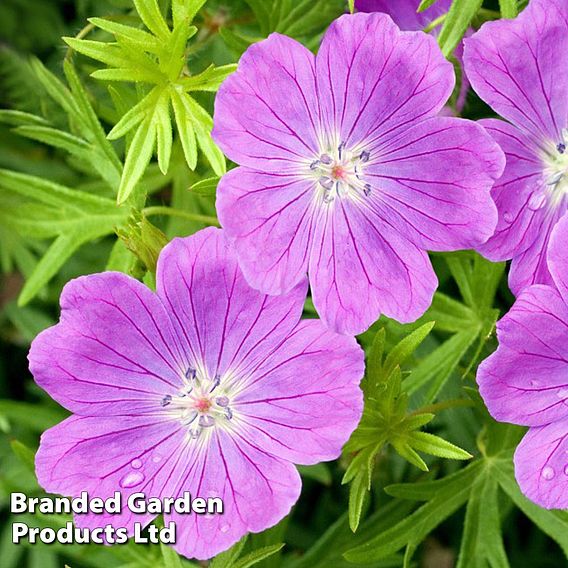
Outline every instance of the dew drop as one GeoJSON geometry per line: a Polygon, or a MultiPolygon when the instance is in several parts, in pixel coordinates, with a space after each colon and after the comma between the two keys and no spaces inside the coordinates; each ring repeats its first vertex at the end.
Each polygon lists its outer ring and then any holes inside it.
{"type": "Polygon", "coordinates": [[[136,486],[142,483],[146,479],[143,473],[139,471],[128,472],[124,477],[122,477],[119,483],[122,488],[131,488],[136,486]]]}
{"type": "Polygon", "coordinates": [[[558,398],[564,400],[568,399],[568,389],[560,389],[557,393],[558,398]]]}
{"type": "Polygon", "coordinates": [[[504,215],[504,219],[507,223],[511,223],[513,221],[513,217],[512,213],[508,212],[507,211],[504,215]]]}
{"type": "Polygon", "coordinates": [[[538,210],[542,208],[544,204],[545,200],[545,195],[542,193],[535,193],[530,199],[528,205],[529,209],[534,210],[538,210]]]}
{"type": "Polygon", "coordinates": [[[535,380],[531,380],[530,382],[531,386],[536,387],[538,387],[540,385],[539,381],[535,380]]]}
{"type": "Polygon", "coordinates": [[[133,469],[139,469],[141,468],[143,464],[141,460],[139,459],[134,459],[130,464],[133,469]]]}
{"type": "Polygon", "coordinates": [[[223,533],[227,533],[230,527],[228,526],[230,525],[223,525],[220,529],[221,532],[223,533]]]}
{"type": "Polygon", "coordinates": [[[542,470],[542,477],[546,480],[551,480],[554,478],[555,474],[554,470],[552,467],[548,466],[542,470]]]}
{"type": "Polygon", "coordinates": [[[152,457],[152,462],[157,463],[159,463],[162,459],[163,458],[159,455],[156,455],[152,457]]]}
{"type": "Polygon", "coordinates": [[[564,469],[564,474],[568,476],[568,464],[567,464],[564,469]]]}

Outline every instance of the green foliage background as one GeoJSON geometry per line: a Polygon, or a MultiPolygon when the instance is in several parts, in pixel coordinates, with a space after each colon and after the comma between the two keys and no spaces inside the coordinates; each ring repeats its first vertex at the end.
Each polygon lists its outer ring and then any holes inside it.
{"type": "MultiPolygon", "coordinates": [[[[60,288],[74,276],[110,269],[132,274],[152,286],[157,253],[168,239],[217,223],[213,201],[218,178],[229,166],[209,136],[214,93],[247,46],[274,31],[288,34],[316,50],[324,29],[351,4],[340,0],[4,0],[0,5],[0,282],[0,564],[2,568],[35,567],[197,566],[165,547],[130,544],[118,547],[42,545],[12,546],[8,502],[12,490],[42,496],[33,473],[33,456],[41,432],[65,418],[65,413],[33,384],[26,365],[27,348],[37,333],[57,320],[60,288]]],[[[360,565],[379,568],[409,566],[475,568],[560,567],[568,556],[568,512],[544,511],[523,498],[514,480],[511,455],[524,430],[492,421],[475,387],[476,365],[495,348],[494,323],[511,305],[504,265],[492,264],[469,252],[432,256],[441,286],[428,313],[417,323],[405,326],[383,319],[359,338],[369,357],[364,385],[366,404],[364,417],[338,462],[300,469],[305,483],[302,496],[291,516],[269,531],[249,537],[210,563],[212,567],[324,568],[360,565]]],[[[440,24],[440,45],[448,57],[469,26],[502,16],[513,18],[523,3],[457,0],[440,24]]],[[[489,110],[471,92],[463,115],[471,119],[489,115],[489,110]]],[[[37,515],[19,519],[35,526],[63,526],[65,517],[37,515]]],[[[308,299],[305,315],[316,316],[308,299]]]]}

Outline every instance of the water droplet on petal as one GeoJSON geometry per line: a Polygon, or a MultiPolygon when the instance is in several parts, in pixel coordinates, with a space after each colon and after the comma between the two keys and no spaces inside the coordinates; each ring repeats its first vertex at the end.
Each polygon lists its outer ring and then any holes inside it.
{"type": "Polygon", "coordinates": [[[568,389],[560,389],[557,393],[558,398],[563,399],[563,400],[568,399],[568,389]]]}
{"type": "Polygon", "coordinates": [[[139,471],[128,472],[124,477],[122,477],[119,483],[122,488],[131,488],[136,486],[140,484],[144,481],[145,477],[143,473],[139,471]]]}
{"type": "Polygon", "coordinates": [[[534,210],[538,210],[542,208],[545,202],[545,194],[543,193],[535,193],[530,199],[528,205],[529,209],[534,210]]]}
{"type": "Polygon", "coordinates": [[[509,212],[506,212],[504,215],[504,219],[507,223],[511,223],[513,220],[513,214],[509,212]]]}
{"type": "Polygon", "coordinates": [[[540,384],[540,382],[536,380],[531,380],[530,382],[531,386],[536,387],[538,387],[540,384]]]}
{"type": "Polygon", "coordinates": [[[568,476],[568,464],[567,464],[564,469],[564,474],[568,476]]]}
{"type": "Polygon", "coordinates": [[[542,477],[546,480],[551,480],[554,478],[555,474],[554,470],[551,466],[546,466],[542,471],[542,477]]]}
{"type": "Polygon", "coordinates": [[[143,463],[140,459],[135,459],[130,463],[131,467],[135,469],[139,469],[142,467],[143,463]]]}
{"type": "Polygon", "coordinates": [[[223,533],[227,533],[230,527],[228,526],[230,525],[223,525],[220,529],[221,532],[223,533]]]}
{"type": "Polygon", "coordinates": [[[159,455],[155,455],[154,457],[153,455],[152,461],[155,463],[159,463],[162,459],[163,458],[159,455]]]}

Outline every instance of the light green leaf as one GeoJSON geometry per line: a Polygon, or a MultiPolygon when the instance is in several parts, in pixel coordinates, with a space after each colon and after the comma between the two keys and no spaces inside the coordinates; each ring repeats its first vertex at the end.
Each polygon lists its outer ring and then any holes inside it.
{"type": "Polygon", "coordinates": [[[351,14],[353,14],[355,10],[355,0],[348,0],[348,7],[351,14]]]}
{"type": "Polygon", "coordinates": [[[172,13],[174,24],[174,28],[185,23],[190,24],[201,7],[205,4],[206,0],[172,0],[172,13]]]}
{"type": "Polygon", "coordinates": [[[282,549],[286,545],[283,543],[268,546],[258,549],[242,558],[233,564],[231,568],[248,568],[275,554],[282,549]]]}
{"type": "Polygon", "coordinates": [[[157,152],[160,171],[165,175],[168,171],[172,148],[173,138],[171,121],[170,117],[169,98],[167,91],[158,101],[155,110],[155,120],[157,136],[157,152]]]}
{"type": "Polygon", "coordinates": [[[157,0],[132,0],[141,19],[148,29],[163,41],[167,41],[170,35],[170,31],[160,10],[157,0]]]}
{"type": "Polygon", "coordinates": [[[209,197],[210,196],[215,196],[220,177],[212,177],[200,181],[194,184],[190,187],[190,191],[196,195],[209,197]]]}
{"type": "Polygon", "coordinates": [[[438,0],[422,0],[417,10],[418,13],[422,12],[426,10],[435,4],[438,0]]]}
{"type": "Polygon", "coordinates": [[[463,37],[470,24],[482,5],[483,0],[453,0],[452,4],[438,37],[438,42],[443,53],[447,58],[451,55],[458,44],[463,37]]]}
{"type": "Polygon", "coordinates": [[[151,71],[140,68],[113,68],[109,69],[101,69],[94,71],[90,76],[98,80],[111,81],[129,81],[136,82],[157,83],[161,78],[151,71]]]}
{"type": "Polygon", "coordinates": [[[137,44],[143,49],[157,54],[163,50],[163,44],[153,35],[145,31],[109,20],[96,17],[87,19],[89,22],[101,29],[117,36],[125,38],[133,43],[137,44]]]}
{"type": "Polygon", "coordinates": [[[414,431],[408,434],[408,439],[413,448],[428,454],[447,459],[463,460],[470,459],[473,457],[470,453],[439,437],[425,432],[414,431]]]}
{"type": "Polygon", "coordinates": [[[499,0],[499,4],[502,17],[510,19],[514,18],[518,15],[517,2],[516,0],[499,0]]]}
{"type": "Polygon", "coordinates": [[[230,548],[224,552],[216,556],[210,563],[209,568],[232,568],[235,562],[240,555],[248,539],[248,535],[245,535],[244,537],[230,548]]]}
{"type": "Polygon", "coordinates": [[[44,118],[25,112],[14,110],[0,109],[0,122],[6,124],[15,126],[34,125],[44,126],[49,124],[44,118]]]}
{"type": "Polygon", "coordinates": [[[370,474],[367,470],[363,469],[354,478],[350,485],[348,512],[350,529],[354,532],[357,531],[360,521],[365,501],[369,490],[370,474]]]}
{"type": "Polygon", "coordinates": [[[126,57],[122,49],[115,43],[108,43],[89,40],[79,39],[71,37],[63,37],[62,39],[75,51],[84,55],[113,67],[122,68],[129,68],[131,65],[131,60],[126,57]]]}
{"type": "Polygon", "coordinates": [[[162,556],[164,568],[183,568],[183,565],[181,559],[177,553],[172,547],[162,543],[160,543],[160,548],[162,556]]]}
{"type": "Polygon", "coordinates": [[[223,81],[238,68],[236,64],[227,65],[216,67],[212,65],[200,74],[189,77],[185,77],[180,80],[179,83],[186,91],[203,91],[216,92],[223,81]]]}
{"type": "Polygon", "coordinates": [[[195,170],[197,163],[197,146],[195,132],[186,107],[180,94],[176,89],[171,89],[171,99],[175,117],[177,129],[181,142],[187,164],[191,170],[195,170]]]}
{"type": "Polygon", "coordinates": [[[35,403],[30,403],[11,400],[0,400],[0,415],[16,423],[20,426],[24,426],[40,433],[50,428],[65,418],[68,414],[61,409],[54,408],[50,408],[44,405],[39,405],[35,403]]]}
{"type": "Polygon", "coordinates": [[[145,170],[151,159],[156,138],[156,123],[153,116],[149,115],[139,126],[133,139],[127,154],[120,186],[118,191],[117,202],[119,205],[124,203],[130,196],[143,175],[145,170]]]}
{"type": "Polygon", "coordinates": [[[30,472],[35,473],[35,455],[34,451],[29,448],[21,442],[17,440],[12,440],[10,443],[12,449],[14,453],[26,467],[30,472]]]}
{"type": "Polygon", "coordinates": [[[108,134],[108,139],[112,140],[120,138],[139,124],[152,112],[157,102],[162,95],[163,91],[160,87],[154,87],[151,91],[144,96],[141,100],[124,115],[108,134]]]}

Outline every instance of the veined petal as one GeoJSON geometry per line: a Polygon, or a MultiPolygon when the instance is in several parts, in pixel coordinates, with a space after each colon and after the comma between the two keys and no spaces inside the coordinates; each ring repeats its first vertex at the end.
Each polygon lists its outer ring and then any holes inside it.
{"type": "Polygon", "coordinates": [[[241,394],[235,398],[235,408],[243,420],[242,435],[273,455],[300,464],[309,464],[335,459],[340,455],[342,448],[360,420],[363,404],[362,390],[358,387],[364,372],[364,353],[353,338],[339,335],[327,330],[321,322],[314,320],[302,320],[275,352],[270,355],[263,364],[252,373],[241,394]]]}
{"type": "Polygon", "coordinates": [[[192,496],[211,497],[220,497],[224,504],[224,514],[182,515],[175,513],[165,516],[165,522],[175,521],[177,530],[177,541],[174,548],[183,555],[200,559],[208,559],[228,548],[249,532],[260,532],[276,524],[288,514],[300,495],[301,481],[298,472],[292,464],[281,460],[265,452],[246,438],[220,431],[211,442],[201,467],[194,470],[181,482],[179,492],[190,491],[192,496]]]}
{"type": "Polygon", "coordinates": [[[325,35],[316,59],[318,91],[321,99],[322,116],[328,137],[335,137],[327,143],[344,143],[349,147],[380,140],[395,131],[408,128],[417,121],[438,114],[451,94],[455,81],[452,65],[444,58],[434,38],[420,32],[401,32],[387,15],[378,13],[368,14],[360,13],[341,17],[331,24],[325,35]]]}
{"type": "Polygon", "coordinates": [[[355,5],[357,10],[361,12],[381,12],[389,15],[402,30],[417,31],[421,31],[440,16],[447,12],[451,5],[452,0],[438,0],[431,6],[422,12],[417,11],[421,0],[356,0],[355,5]]]}
{"type": "Polygon", "coordinates": [[[318,152],[319,105],[315,82],[314,55],[298,42],[280,34],[272,34],[269,38],[249,47],[241,59],[237,71],[227,78],[218,91],[215,106],[213,137],[227,156],[241,165],[277,172],[297,169],[298,164],[309,163],[318,152]]]}
{"type": "Polygon", "coordinates": [[[280,296],[269,296],[250,288],[237,264],[236,254],[220,229],[208,228],[188,238],[175,240],[165,247],[159,258],[157,272],[157,293],[171,312],[177,333],[186,338],[194,368],[203,369],[210,378],[227,373],[235,375],[241,366],[262,358],[294,328],[300,318],[307,291],[307,281],[301,282],[287,294],[280,296]]]}
{"type": "MultiPolygon", "coordinates": [[[[123,504],[131,493],[144,492],[147,497],[167,496],[169,488],[159,477],[169,477],[182,452],[185,433],[178,423],[155,416],[87,417],[73,416],[43,433],[36,457],[36,472],[39,484],[49,493],[59,493],[75,497],[86,490],[90,498],[99,497],[105,499],[113,496],[115,491],[121,491],[123,504]]],[[[110,523],[116,526],[124,526],[132,533],[134,521],[146,524],[154,515],[132,513],[125,505],[120,515],[105,514],[101,515],[83,514],[76,516],[77,525],[87,527],[104,526],[110,523]]]]}
{"type": "Polygon", "coordinates": [[[514,459],[515,465],[515,475],[523,493],[530,499],[542,507],[549,509],[568,509],[568,421],[564,420],[552,423],[545,426],[530,429],[517,448],[514,459]]]}
{"type": "Polygon", "coordinates": [[[245,167],[239,167],[224,176],[219,185],[217,196],[217,208],[220,221],[236,249],[240,266],[248,282],[255,288],[269,294],[285,294],[305,279],[308,266],[310,240],[313,233],[314,201],[314,181],[291,175],[259,172],[245,167]]]}
{"type": "Polygon", "coordinates": [[[465,41],[465,66],[468,77],[479,96],[501,115],[532,135],[538,142],[544,139],[560,142],[561,130],[566,127],[568,112],[568,98],[566,94],[568,87],[568,26],[564,8],[559,8],[560,3],[534,1],[515,19],[484,23],[481,30],[465,41]]]}
{"type": "Polygon", "coordinates": [[[479,121],[502,148],[506,157],[506,164],[503,174],[493,187],[491,194],[497,206],[499,215],[497,227],[494,235],[484,244],[478,247],[479,252],[493,261],[501,261],[510,259],[528,249],[537,240],[541,227],[539,221],[545,210],[534,207],[533,203],[545,189],[542,160],[538,156],[538,148],[531,138],[515,127],[501,120],[491,119],[479,121]]]}
{"type": "Polygon", "coordinates": [[[422,122],[389,139],[384,139],[378,147],[370,148],[372,159],[364,174],[373,188],[369,197],[369,206],[378,216],[388,220],[418,247],[429,250],[446,251],[472,248],[484,242],[493,234],[497,220],[497,212],[489,191],[504,169],[504,157],[498,146],[479,125],[462,119],[437,117],[422,122]]]}
{"type": "Polygon", "coordinates": [[[355,335],[363,332],[383,314],[402,322],[412,322],[424,313],[430,304],[437,285],[437,279],[426,252],[420,249],[385,221],[379,218],[361,202],[337,199],[331,208],[323,210],[319,219],[310,258],[309,275],[314,304],[321,318],[331,329],[340,333],[355,335]]]}
{"type": "Polygon", "coordinates": [[[179,388],[185,365],[185,357],[168,315],[158,297],[141,283],[123,274],[109,272],[77,278],[66,285],[61,296],[61,320],[59,324],[44,331],[33,341],[29,356],[30,368],[38,385],[69,410],[84,415],[114,415],[151,412],[157,408],[165,393],[179,388]]]}
{"type": "Polygon", "coordinates": [[[497,325],[500,348],[479,366],[478,381],[481,393],[492,415],[498,420],[533,426],[541,426],[555,420],[568,419],[568,344],[566,340],[568,333],[568,307],[554,289],[546,286],[532,286],[522,293],[508,314],[497,325]]]}
{"type": "Polygon", "coordinates": [[[548,252],[548,266],[555,284],[561,295],[565,303],[568,304],[568,256],[567,252],[568,248],[568,214],[565,214],[560,221],[556,224],[551,237],[548,252]]]}

